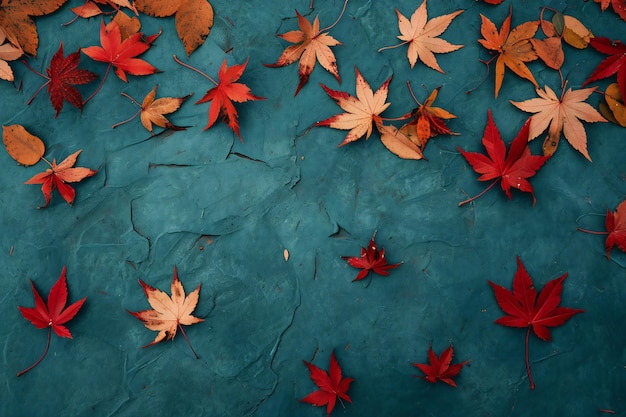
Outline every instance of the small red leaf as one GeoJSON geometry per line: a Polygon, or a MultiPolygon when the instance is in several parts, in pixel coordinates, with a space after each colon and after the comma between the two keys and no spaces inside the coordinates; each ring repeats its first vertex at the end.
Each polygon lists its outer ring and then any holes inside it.
{"type": "Polygon", "coordinates": [[[414,363],[413,365],[419,369],[425,374],[422,378],[423,378],[432,383],[435,383],[439,380],[451,386],[456,387],[456,382],[452,379],[459,374],[463,366],[470,362],[469,360],[456,364],[451,364],[453,356],[453,346],[451,345],[441,353],[440,357],[437,357],[432,348],[432,343],[428,350],[428,354],[429,364],[422,364],[414,363]]]}
{"type": "Polygon", "coordinates": [[[348,402],[352,402],[351,398],[346,394],[354,378],[343,378],[341,369],[336,359],[333,350],[330,360],[330,374],[309,362],[303,361],[309,370],[311,379],[320,389],[311,393],[299,401],[308,403],[315,406],[327,406],[327,415],[330,415],[336,403],[337,399],[344,400],[348,402]]]}
{"type": "Polygon", "coordinates": [[[362,247],[360,257],[349,257],[345,256],[341,257],[349,264],[355,268],[362,269],[353,281],[358,281],[363,279],[368,275],[370,271],[382,276],[386,276],[390,275],[389,270],[394,269],[401,265],[403,263],[390,264],[386,261],[384,248],[378,250],[374,238],[375,240],[376,231],[375,231],[367,248],[362,247]]]}

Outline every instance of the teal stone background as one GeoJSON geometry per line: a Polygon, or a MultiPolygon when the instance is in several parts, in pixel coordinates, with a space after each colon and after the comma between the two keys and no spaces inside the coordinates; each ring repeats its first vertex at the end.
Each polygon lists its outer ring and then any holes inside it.
{"type": "MultiPolygon", "coordinates": [[[[601,13],[599,4],[583,0],[507,1],[495,7],[472,0],[429,0],[430,18],[465,8],[441,37],[465,48],[436,56],[445,75],[419,64],[410,70],[405,47],[377,53],[378,48],[399,42],[395,7],[408,17],[422,2],[351,0],[341,21],[330,31],[343,45],[335,48],[342,84],[318,65],[297,97],[297,65],[268,69],[288,44],[274,35],[297,29],[294,8],[328,26],[339,16],[342,0],[315,0],[312,12],[308,0],[268,2],[212,0],[216,21],[206,43],[187,59],[172,18],[140,17],[144,34],[163,33],[143,58],[163,71],[147,77],[130,76],[126,84],[111,73],[102,90],[80,112],[67,104],[57,119],[45,92],[27,106],[27,101],[44,80],[14,61],[17,83],[0,82],[0,122],[5,125],[19,123],[44,140],[47,159],[61,159],[82,148],[77,165],[100,170],[76,186],[77,199],[71,208],[56,193],[46,210],[39,186],[22,184],[47,166],[22,167],[0,150],[0,247],[2,340],[0,416],[323,416],[327,411],[297,401],[315,389],[302,359],[326,369],[333,349],[345,375],[356,379],[348,392],[354,403],[335,406],[335,416],[595,416],[607,408],[625,416],[626,360],[623,301],[626,294],[626,255],[614,248],[610,262],[604,254],[604,237],[580,233],[576,227],[603,230],[606,209],[614,210],[626,195],[625,129],[606,123],[586,124],[591,164],[563,139],[554,157],[531,180],[538,201],[533,208],[531,195],[515,191],[510,202],[498,186],[473,203],[459,208],[456,204],[485,188],[456,148],[482,152],[481,138],[490,108],[506,143],[510,143],[529,115],[509,104],[536,96],[532,84],[507,71],[499,98],[494,100],[494,75],[480,61],[491,57],[480,44],[480,12],[500,27],[513,4],[513,26],[538,18],[543,4],[577,17],[597,35],[626,41],[626,23],[610,10],[601,13]],[[303,134],[311,124],[342,111],[318,84],[355,94],[355,65],[375,90],[392,74],[385,117],[397,117],[416,107],[405,85],[408,80],[422,102],[435,87],[442,86],[436,104],[459,116],[448,125],[461,136],[440,136],[429,141],[423,161],[402,160],[386,150],[377,136],[338,148],[346,132],[320,127],[303,134]],[[521,257],[537,288],[568,271],[561,305],[587,310],[553,331],[553,343],[530,338],[530,358],[536,390],[530,390],[524,365],[524,331],[493,324],[501,314],[487,280],[511,287],[517,256],[521,257]],[[156,335],[125,311],[150,308],[137,278],[168,292],[175,264],[187,292],[203,284],[196,314],[206,321],[185,329],[200,358],[196,360],[182,336],[142,350],[156,335]],[[224,58],[231,65],[250,60],[241,81],[267,100],[238,104],[243,143],[221,122],[206,132],[208,104],[193,104],[212,86],[205,78],[173,62],[173,54],[215,77],[224,58]],[[16,306],[34,306],[29,278],[45,297],[66,264],[70,302],[86,296],[85,306],[69,324],[74,339],[53,338],[47,358],[20,379],[14,375],[40,357],[47,336],[22,318],[16,306]],[[119,93],[124,92],[141,100],[158,83],[158,97],[193,95],[170,120],[189,129],[152,138],[137,120],[112,130],[111,125],[129,117],[138,108],[119,93]],[[419,380],[412,362],[425,363],[430,342],[438,353],[453,342],[456,361],[472,359],[457,378],[458,388],[419,380]],[[340,256],[356,256],[375,231],[391,262],[405,262],[389,276],[353,283],[356,272],[340,256]]],[[[67,53],[99,43],[100,17],[60,26],[74,17],[69,8],[83,3],[71,0],[55,14],[36,19],[40,40],[38,55],[29,65],[44,72],[62,40],[67,53]]],[[[578,88],[605,55],[566,46],[563,73],[572,88],[578,88]]],[[[529,65],[539,83],[560,91],[559,74],[537,61],[529,65]]],[[[106,66],[82,56],[80,65],[103,76],[106,66]]],[[[541,153],[541,138],[531,143],[532,152],[541,153]]],[[[595,93],[589,100],[595,107],[604,97],[595,93]]],[[[88,97],[96,82],[79,88],[88,97]]],[[[595,83],[602,91],[615,77],[595,83]]]]}

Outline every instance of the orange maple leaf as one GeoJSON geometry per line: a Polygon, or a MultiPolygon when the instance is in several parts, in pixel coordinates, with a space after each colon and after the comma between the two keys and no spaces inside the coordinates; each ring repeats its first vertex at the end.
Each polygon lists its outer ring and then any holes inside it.
{"type": "Polygon", "coordinates": [[[336,59],[330,47],[342,44],[327,33],[340,19],[341,15],[334,24],[329,27],[320,30],[319,16],[316,16],[312,24],[296,10],[300,30],[295,30],[277,35],[286,41],[296,44],[290,46],[285,49],[275,64],[263,64],[268,67],[281,67],[289,65],[299,59],[299,72],[300,82],[295,92],[294,96],[298,94],[300,90],[307,82],[312,72],[317,61],[340,82],[341,81],[338,70],[336,59]]]}
{"type": "Polygon", "coordinates": [[[464,45],[455,45],[437,37],[448,28],[454,18],[463,12],[463,10],[459,10],[455,12],[437,17],[428,20],[426,5],[426,0],[425,0],[415,11],[409,20],[396,9],[398,20],[398,24],[401,35],[397,36],[400,40],[405,41],[398,45],[380,48],[378,52],[388,49],[408,44],[407,56],[412,69],[419,58],[423,63],[429,67],[438,71],[444,73],[438,64],[434,53],[447,53],[460,49],[464,45]]]}
{"type": "Polygon", "coordinates": [[[132,315],[142,321],[147,329],[159,332],[154,340],[149,344],[143,347],[151,346],[164,340],[173,340],[179,328],[192,351],[197,359],[198,356],[191,345],[182,325],[192,325],[204,321],[204,319],[196,317],[191,314],[198,303],[201,284],[192,292],[186,295],[182,284],[178,278],[176,266],[174,266],[174,275],[171,287],[171,297],[161,290],[151,287],[140,279],[138,281],[143,288],[149,302],[153,309],[136,312],[128,311],[132,315]]]}
{"type": "Polygon", "coordinates": [[[69,205],[73,204],[75,197],[75,189],[67,183],[81,182],[84,178],[95,175],[98,171],[82,167],[74,167],[78,156],[82,152],[79,150],[68,157],[57,165],[54,158],[48,170],[34,176],[24,183],[29,184],[42,184],[42,192],[47,203],[42,207],[48,206],[51,198],[51,194],[54,189],[58,189],[59,193],[69,205]]]}
{"type": "Polygon", "coordinates": [[[356,97],[344,92],[332,90],[321,83],[321,86],[334,101],[347,112],[333,116],[318,122],[314,126],[327,126],[335,129],[350,130],[344,140],[339,146],[358,140],[365,135],[367,140],[373,131],[373,123],[382,124],[382,119],[379,115],[391,104],[386,102],[389,84],[391,80],[391,75],[381,86],[378,90],[374,93],[359,71],[355,66],[356,76],[356,97]]]}
{"type": "Polygon", "coordinates": [[[62,6],[68,0],[32,0],[26,1],[4,0],[0,0],[0,25],[10,37],[16,39],[19,44],[26,54],[36,56],[39,41],[36,24],[31,17],[36,17],[46,15],[54,12],[62,6]]]}
{"type": "Polygon", "coordinates": [[[210,3],[206,0],[135,0],[134,5],[140,12],[155,17],[165,17],[175,15],[176,28],[178,35],[184,46],[188,56],[204,43],[210,32],[213,25],[214,17],[214,12],[210,3]]]}
{"type": "Polygon", "coordinates": [[[539,21],[531,21],[522,23],[511,31],[512,5],[509,14],[502,25],[499,32],[494,23],[482,14],[481,33],[484,39],[478,40],[485,48],[498,54],[496,64],[495,91],[495,97],[497,98],[501,87],[506,66],[519,76],[530,81],[538,88],[538,85],[534,77],[525,63],[533,61],[537,59],[537,55],[532,46],[530,40],[538,30],[539,21]]]}
{"type": "Polygon", "coordinates": [[[153,135],[153,124],[163,128],[175,130],[185,130],[184,127],[173,125],[164,115],[172,113],[179,109],[183,102],[193,94],[190,94],[184,97],[163,97],[155,100],[158,84],[146,96],[141,104],[127,94],[122,92],[123,95],[131,100],[135,104],[141,107],[133,116],[128,119],[113,125],[112,128],[115,128],[132,120],[139,114],[142,125],[153,135]]]}
{"type": "Polygon", "coordinates": [[[529,140],[536,138],[548,128],[548,133],[543,146],[545,156],[551,155],[555,152],[562,132],[571,145],[591,162],[587,149],[587,136],[583,125],[580,120],[588,122],[606,122],[607,120],[590,105],[584,101],[597,89],[595,87],[576,90],[569,89],[559,98],[550,87],[545,86],[545,91],[537,87],[536,92],[539,97],[521,102],[510,101],[513,105],[526,112],[535,113],[530,122],[529,140]]]}

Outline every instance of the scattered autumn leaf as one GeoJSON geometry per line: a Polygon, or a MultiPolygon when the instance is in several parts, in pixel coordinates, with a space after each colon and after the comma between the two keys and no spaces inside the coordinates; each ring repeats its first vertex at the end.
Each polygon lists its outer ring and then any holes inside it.
{"type": "Polygon", "coordinates": [[[498,305],[506,315],[497,319],[496,323],[504,326],[524,328],[528,328],[526,336],[526,367],[531,389],[535,388],[530,369],[528,347],[529,336],[532,330],[536,336],[545,341],[552,341],[549,327],[561,326],[574,315],[585,311],[566,307],[560,307],[563,282],[567,276],[567,272],[560,277],[549,281],[538,294],[531,279],[520,258],[517,257],[518,268],[513,280],[513,292],[488,280],[494,292],[498,305]]]}
{"type": "Polygon", "coordinates": [[[153,135],[153,124],[163,128],[175,130],[185,130],[185,127],[176,126],[169,121],[164,115],[172,113],[179,109],[183,102],[193,94],[190,94],[184,97],[164,97],[155,100],[158,84],[146,96],[140,105],[135,99],[124,93],[121,94],[129,99],[141,108],[130,118],[111,126],[115,128],[132,120],[138,115],[140,115],[140,119],[143,126],[153,135]]]}
{"type": "Polygon", "coordinates": [[[511,31],[512,5],[509,14],[502,25],[499,32],[494,23],[482,14],[481,33],[484,39],[479,39],[478,42],[491,52],[497,53],[495,84],[495,96],[497,99],[502,83],[506,66],[519,76],[532,82],[537,88],[538,85],[534,77],[525,63],[537,60],[537,56],[529,40],[534,37],[539,25],[539,21],[529,21],[521,24],[511,31]]]}
{"type": "Polygon", "coordinates": [[[281,67],[289,65],[299,59],[299,75],[300,81],[294,95],[297,95],[302,87],[306,84],[318,60],[320,65],[329,72],[334,75],[338,82],[341,82],[338,70],[336,59],[330,47],[342,44],[327,33],[339,22],[347,4],[347,0],[346,1],[340,16],[334,24],[326,28],[320,30],[319,16],[316,16],[312,24],[296,10],[296,13],[300,30],[294,30],[277,36],[287,41],[294,44],[286,48],[278,59],[276,63],[272,64],[263,64],[268,67],[281,67]]]}
{"type": "Polygon", "coordinates": [[[363,247],[361,249],[361,255],[358,257],[341,256],[351,266],[358,269],[362,269],[357,275],[353,282],[361,280],[368,276],[370,271],[382,276],[390,276],[389,270],[399,267],[403,263],[389,264],[385,256],[385,250],[383,246],[379,251],[375,242],[376,231],[375,230],[367,248],[363,247]]]}
{"type": "Polygon", "coordinates": [[[193,316],[192,313],[198,303],[201,285],[187,295],[186,295],[182,284],[178,278],[176,266],[174,266],[174,275],[171,287],[172,297],[168,296],[165,292],[154,288],[139,279],[139,283],[143,288],[149,303],[153,309],[136,312],[127,311],[132,315],[142,321],[147,329],[159,332],[154,341],[144,347],[151,346],[164,340],[173,340],[179,328],[196,358],[199,358],[189,341],[182,325],[192,325],[204,321],[204,319],[193,316]]]}
{"type": "Polygon", "coordinates": [[[64,56],[63,43],[61,42],[58,50],[52,57],[49,68],[46,69],[46,75],[34,70],[30,65],[26,64],[31,71],[40,76],[48,80],[36,91],[27,104],[29,105],[42,88],[47,86],[48,93],[54,110],[56,111],[55,118],[59,116],[65,101],[82,111],[83,106],[83,101],[81,93],[73,86],[78,85],[86,84],[96,79],[97,75],[90,71],[78,68],[80,57],[80,50],[70,54],[66,57],[64,56]]]}
{"type": "Polygon", "coordinates": [[[626,97],[626,45],[619,40],[613,41],[605,37],[596,37],[591,39],[590,43],[593,48],[602,53],[610,56],[603,60],[592,73],[586,81],[581,85],[583,87],[591,82],[606,78],[611,76],[617,73],[617,83],[622,97],[626,97]]]}
{"type": "Polygon", "coordinates": [[[355,380],[352,378],[343,378],[341,369],[337,361],[333,350],[331,354],[329,373],[306,361],[303,361],[309,370],[311,379],[320,389],[311,393],[299,401],[320,407],[327,405],[327,415],[329,416],[335,406],[337,399],[346,401],[351,403],[352,401],[347,392],[351,384],[355,380]]]}
{"type": "Polygon", "coordinates": [[[626,0],[593,0],[597,3],[600,3],[602,11],[605,11],[608,7],[610,3],[614,11],[622,20],[626,21],[626,0]]]}
{"type": "Polygon", "coordinates": [[[68,183],[74,183],[79,182],[88,177],[95,175],[98,171],[82,167],[74,167],[78,156],[82,152],[79,150],[68,157],[57,165],[55,158],[47,170],[34,176],[24,183],[29,184],[42,184],[42,192],[47,203],[41,208],[48,206],[51,198],[51,194],[54,189],[58,189],[59,193],[69,205],[73,204],[75,197],[75,189],[68,183]]]}
{"type": "Polygon", "coordinates": [[[135,7],[142,13],[155,17],[165,17],[175,15],[176,28],[178,35],[184,46],[188,56],[204,43],[210,32],[213,25],[214,17],[213,9],[210,3],[206,0],[134,0],[135,7]]]}
{"type": "Polygon", "coordinates": [[[318,122],[314,126],[327,126],[331,128],[345,130],[350,130],[344,140],[339,146],[355,141],[364,136],[368,139],[372,132],[373,126],[373,122],[377,124],[382,124],[382,119],[379,115],[392,103],[386,103],[388,91],[388,87],[391,80],[391,75],[381,86],[378,90],[374,93],[359,71],[355,66],[356,76],[356,97],[344,92],[332,90],[323,84],[320,85],[332,99],[336,101],[339,106],[347,112],[333,116],[318,122]]]}
{"type": "Polygon", "coordinates": [[[23,50],[18,46],[13,44],[10,39],[6,35],[4,31],[0,26],[0,78],[10,82],[14,82],[14,75],[12,70],[7,61],[14,61],[23,55],[23,50]]]}
{"type": "Polygon", "coordinates": [[[99,90],[104,83],[112,66],[115,68],[116,75],[124,82],[128,82],[126,73],[134,75],[150,75],[159,71],[149,63],[136,57],[149,49],[160,33],[146,37],[140,32],[133,34],[128,38],[123,40],[118,23],[114,20],[105,26],[103,18],[100,27],[100,41],[102,46],[92,46],[82,49],[83,54],[84,53],[95,61],[107,63],[108,67],[99,87],[85,102],[89,101],[99,90]]]}
{"type": "Polygon", "coordinates": [[[68,293],[66,279],[66,268],[64,265],[60,277],[51,289],[46,304],[36,289],[32,280],[30,281],[35,303],[35,307],[17,307],[25,319],[29,321],[38,329],[48,328],[48,335],[46,347],[42,356],[31,366],[17,374],[18,377],[33,369],[37,364],[41,362],[46,355],[49,349],[51,333],[52,329],[59,337],[72,338],[70,331],[64,324],[70,321],[78,312],[86,300],[86,297],[81,299],[66,307],[68,293]]]}
{"type": "Polygon", "coordinates": [[[600,112],[606,119],[623,127],[626,127],[626,106],[619,90],[619,87],[617,83],[611,83],[607,88],[604,95],[606,103],[603,102],[599,104],[600,112]]]}
{"type": "Polygon", "coordinates": [[[409,20],[396,9],[398,24],[401,35],[397,36],[402,42],[401,44],[389,47],[384,47],[378,50],[378,52],[388,49],[408,44],[408,49],[407,56],[412,69],[419,58],[425,65],[442,73],[444,72],[437,63],[434,53],[447,53],[460,49],[464,45],[455,45],[438,37],[448,28],[454,18],[463,12],[463,10],[440,16],[428,20],[426,5],[427,1],[424,0],[422,4],[417,8],[409,20]]]}
{"type": "Polygon", "coordinates": [[[265,97],[257,96],[253,95],[249,87],[245,84],[235,82],[240,79],[248,63],[248,59],[242,64],[233,65],[229,67],[225,58],[218,72],[218,77],[219,83],[203,72],[189,65],[184,63],[174,56],[175,61],[184,66],[202,75],[216,85],[207,91],[207,93],[199,100],[195,104],[211,102],[208,114],[208,122],[204,130],[211,128],[215,123],[221,114],[222,119],[237,135],[243,144],[238,121],[238,113],[232,101],[240,103],[257,100],[265,100],[265,97]]]}
{"type": "Polygon", "coordinates": [[[481,196],[490,189],[499,181],[508,198],[512,198],[510,189],[515,188],[525,192],[529,192],[533,197],[533,206],[536,201],[532,186],[527,178],[533,177],[550,156],[531,155],[528,145],[529,128],[531,121],[527,121],[513,141],[505,160],[506,150],[505,145],[493,120],[491,110],[488,111],[488,122],[483,135],[482,143],[487,151],[487,155],[474,152],[467,152],[459,147],[457,148],[476,172],[482,174],[477,180],[482,181],[494,180],[488,187],[476,196],[459,203],[459,206],[470,202],[481,196]]]}
{"type": "Polygon", "coordinates": [[[38,38],[37,27],[32,18],[47,15],[54,12],[67,2],[67,0],[31,0],[27,1],[5,0],[0,0],[0,27],[4,28],[5,32],[11,39],[15,39],[25,53],[34,57],[37,53],[39,39],[38,38]]]}
{"type": "Polygon", "coordinates": [[[545,86],[545,91],[537,87],[536,92],[539,97],[521,102],[510,101],[513,105],[526,112],[535,113],[530,122],[529,140],[533,140],[548,128],[548,134],[543,145],[544,155],[550,156],[555,152],[562,132],[564,136],[572,146],[591,162],[587,149],[587,136],[583,125],[580,120],[588,122],[607,122],[591,105],[584,101],[597,89],[589,88],[576,90],[564,89],[560,99],[550,87],[545,86]]]}
{"type": "Polygon", "coordinates": [[[43,156],[45,152],[45,146],[42,140],[29,132],[21,125],[16,124],[14,125],[3,126],[3,141],[6,149],[10,156],[20,164],[26,166],[30,166],[36,164],[43,156]]]}
{"type": "Polygon", "coordinates": [[[469,360],[455,364],[451,364],[453,356],[453,346],[451,345],[441,353],[440,357],[437,357],[432,348],[432,342],[428,350],[428,356],[429,364],[422,364],[414,363],[412,364],[426,375],[420,377],[432,383],[435,383],[439,380],[451,386],[456,387],[456,382],[452,379],[457,376],[465,365],[471,361],[469,360]]]}
{"type": "Polygon", "coordinates": [[[112,20],[116,22],[120,30],[121,37],[122,41],[139,32],[141,28],[141,23],[137,17],[133,16],[131,17],[120,11],[116,13],[116,14],[112,20]]]}
{"type": "Polygon", "coordinates": [[[505,0],[484,0],[486,4],[496,5],[500,4],[505,0]]]}
{"type": "Polygon", "coordinates": [[[122,8],[126,8],[132,11],[133,13],[138,14],[136,8],[127,0],[86,0],[83,5],[71,8],[70,9],[77,17],[86,18],[86,19],[97,16],[104,13],[99,5],[106,6],[118,11],[122,8]]]}
{"type": "Polygon", "coordinates": [[[588,233],[595,234],[608,235],[605,242],[606,256],[610,261],[610,252],[614,246],[616,246],[623,251],[626,252],[626,201],[622,201],[618,206],[614,214],[607,209],[605,224],[606,232],[600,232],[579,228],[577,230],[588,233]]]}
{"type": "Polygon", "coordinates": [[[381,141],[386,148],[391,152],[403,159],[408,159],[419,160],[424,158],[422,149],[417,145],[403,132],[392,125],[377,124],[377,129],[379,132],[381,141]]]}

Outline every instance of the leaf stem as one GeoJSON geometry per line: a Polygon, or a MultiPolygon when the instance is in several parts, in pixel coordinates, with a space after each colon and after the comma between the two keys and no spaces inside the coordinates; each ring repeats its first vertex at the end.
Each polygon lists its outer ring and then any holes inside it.
{"type": "Polygon", "coordinates": [[[594,231],[585,229],[578,227],[577,230],[580,231],[591,234],[602,235],[607,235],[610,233],[607,231],[602,232],[598,231],[594,231]]]}
{"type": "Polygon", "coordinates": [[[127,119],[112,125],[112,129],[113,129],[131,121],[134,119],[141,113],[142,109],[139,109],[138,111],[134,113],[131,117],[127,119]]]}
{"type": "Polygon", "coordinates": [[[22,62],[29,70],[38,75],[44,78],[49,79],[50,79],[49,77],[31,67],[26,60],[23,59],[22,62]]]}
{"type": "Polygon", "coordinates": [[[136,100],[135,99],[124,92],[122,92],[121,95],[127,98],[132,102],[140,107],[142,107],[142,104],[141,104],[136,100]]]}
{"type": "Polygon", "coordinates": [[[489,186],[477,195],[461,202],[458,205],[459,207],[467,203],[471,202],[480,197],[492,188],[500,179],[499,177],[498,179],[494,180],[489,186]]]}
{"type": "Polygon", "coordinates": [[[529,378],[530,388],[534,390],[535,386],[534,382],[532,378],[529,361],[529,339],[531,328],[529,325],[526,335],[525,342],[525,361],[527,373],[529,378]]]}
{"type": "Polygon", "coordinates": [[[198,69],[188,64],[184,63],[178,59],[176,55],[173,55],[173,59],[179,64],[198,73],[208,79],[214,84],[217,86],[219,85],[214,79],[205,73],[198,69]]]}
{"type": "Polygon", "coordinates": [[[32,369],[41,362],[46,355],[48,351],[50,344],[52,326],[48,326],[48,333],[47,342],[44,353],[43,354],[36,362],[29,367],[24,370],[17,373],[17,377],[19,377],[32,369]]]}
{"type": "Polygon", "coordinates": [[[83,106],[84,106],[99,92],[108,76],[109,73],[112,65],[110,62],[109,64],[104,75],[100,84],[96,89],[87,99],[83,101],[83,106]]]}
{"type": "MultiPolygon", "coordinates": [[[[339,23],[346,9],[346,8],[348,1],[349,0],[345,0],[344,3],[342,10],[339,16],[334,23],[327,27],[319,31],[321,32],[319,33],[328,31],[330,30],[339,23]]],[[[312,7],[312,3],[311,1],[311,5],[312,7]]]]}
{"type": "Polygon", "coordinates": [[[420,106],[422,106],[422,104],[417,100],[416,96],[415,96],[410,83],[410,80],[407,80],[407,85],[410,93],[415,102],[420,106]]]}
{"type": "Polygon", "coordinates": [[[193,348],[181,324],[179,322],[178,326],[182,334],[190,348],[194,355],[195,355],[196,359],[199,359],[199,357],[193,348]]]}
{"type": "Polygon", "coordinates": [[[32,72],[48,80],[47,82],[40,86],[29,100],[28,99],[27,105],[30,105],[35,98],[42,89],[50,83],[50,77],[47,76],[31,67],[26,60],[22,60],[22,63],[32,72]]]}
{"type": "Polygon", "coordinates": [[[409,41],[405,41],[401,43],[396,45],[388,46],[380,48],[377,52],[382,52],[383,50],[394,49],[407,44],[409,43],[409,41]]]}
{"type": "Polygon", "coordinates": [[[42,156],[41,159],[42,160],[47,163],[51,168],[52,166],[52,165],[46,158],[42,156]]]}

